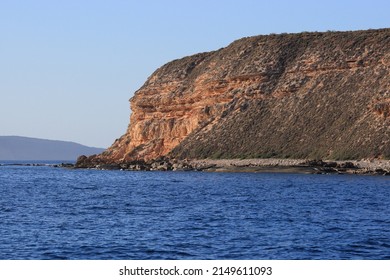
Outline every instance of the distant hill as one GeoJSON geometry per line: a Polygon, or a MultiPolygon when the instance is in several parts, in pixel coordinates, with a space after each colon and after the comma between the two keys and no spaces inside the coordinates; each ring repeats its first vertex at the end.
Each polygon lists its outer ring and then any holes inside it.
{"type": "Polygon", "coordinates": [[[0,136],[0,160],[69,160],[75,161],[79,155],[90,155],[100,153],[105,150],[101,148],[88,147],[74,142],[50,140],[25,137],[15,136],[0,136]]]}

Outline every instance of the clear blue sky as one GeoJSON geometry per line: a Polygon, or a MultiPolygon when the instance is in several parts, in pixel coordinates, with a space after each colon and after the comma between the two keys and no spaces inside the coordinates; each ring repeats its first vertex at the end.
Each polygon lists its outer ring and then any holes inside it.
{"type": "Polygon", "coordinates": [[[51,139],[75,141],[89,146],[108,147],[127,130],[130,112],[128,100],[154,70],[168,61],[195,53],[218,49],[241,37],[263,34],[287,32],[372,29],[390,27],[390,1],[346,1],[338,0],[316,1],[206,0],[168,0],[162,1],[140,0],[62,0],[0,0],[0,135],[17,135],[51,139]]]}

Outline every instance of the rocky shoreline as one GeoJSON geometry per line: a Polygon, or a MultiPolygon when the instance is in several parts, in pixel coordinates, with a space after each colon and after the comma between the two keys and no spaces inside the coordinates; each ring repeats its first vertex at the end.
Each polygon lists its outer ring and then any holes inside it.
{"type": "Polygon", "coordinates": [[[223,159],[214,160],[212,159],[190,160],[177,160],[164,157],[148,162],[140,160],[136,161],[109,164],[105,163],[100,164],[87,161],[83,161],[84,157],[80,157],[77,162],[74,168],[92,168],[104,170],[118,170],[141,171],[195,171],[218,172],[265,172],[288,173],[321,174],[357,174],[380,175],[390,175],[390,160],[372,160],[330,161],[298,159],[223,159]]]}
{"type": "Polygon", "coordinates": [[[12,166],[31,167],[52,167],[59,168],[57,167],[66,168],[75,168],[75,164],[71,163],[67,163],[65,162],[57,164],[45,163],[25,163],[21,162],[19,163],[0,163],[0,167],[12,166]]]}
{"type": "Polygon", "coordinates": [[[215,165],[207,169],[211,171],[254,172],[272,172],[318,174],[361,174],[384,175],[390,175],[390,161],[382,160],[369,160],[337,161],[309,160],[297,159],[231,159],[227,160],[199,160],[194,162],[196,166],[206,166],[215,165]]]}

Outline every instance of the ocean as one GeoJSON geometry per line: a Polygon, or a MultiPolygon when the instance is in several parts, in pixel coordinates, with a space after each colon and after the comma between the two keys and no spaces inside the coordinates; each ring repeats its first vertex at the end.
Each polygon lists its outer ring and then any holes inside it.
{"type": "Polygon", "coordinates": [[[94,259],[98,260],[121,259],[203,259],[277,259],[282,260],[311,259],[377,259],[390,259],[390,177],[384,176],[283,174],[279,173],[235,173],[110,171],[56,168],[49,166],[30,166],[2,165],[0,169],[0,259],[41,259],[94,259]]]}

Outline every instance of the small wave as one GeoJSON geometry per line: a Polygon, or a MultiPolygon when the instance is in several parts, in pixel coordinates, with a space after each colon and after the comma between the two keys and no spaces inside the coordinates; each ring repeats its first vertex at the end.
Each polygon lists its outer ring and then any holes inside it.
{"type": "Polygon", "coordinates": [[[0,212],[7,213],[15,211],[13,208],[9,207],[0,207],[0,212]]]}
{"type": "Polygon", "coordinates": [[[45,252],[43,253],[42,254],[42,258],[40,259],[55,260],[67,260],[70,258],[65,254],[63,255],[58,253],[52,252],[45,252]]]}

